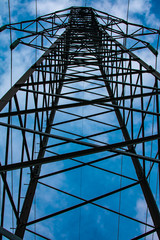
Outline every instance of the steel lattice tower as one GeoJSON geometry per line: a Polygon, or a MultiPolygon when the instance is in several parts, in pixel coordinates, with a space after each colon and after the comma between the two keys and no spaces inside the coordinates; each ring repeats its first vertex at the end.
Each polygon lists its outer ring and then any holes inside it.
{"type": "Polygon", "coordinates": [[[142,239],[146,236],[160,238],[160,215],[158,207],[159,185],[159,136],[160,129],[159,122],[159,86],[160,74],[132,52],[145,48],[157,56],[157,51],[141,37],[150,35],[154,36],[159,34],[158,30],[130,23],[110,15],[91,8],[72,7],[68,9],[43,16],[31,21],[27,21],[3,26],[0,30],[10,29],[25,34],[11,44],[12,51],[18,44],[24,44],[44,51],[45,52],[0,100],[0,127],[3,139],[0,146],[1,156],[1,164],[0,168],[1,178],[1,240],[5,236],[11,239],[31,239],[35,236],[39,239],[78,239],[78,234],[83,239],[93,239],[91,233],[95,235],[95,239],[142,239]],[[136,213],[136,209],[139,200],[147,205],[144,219],[136,213]],[[11,224],[11,213],[13,213],[14,225],[11,224]],[[10,227],[14,228],[14,233],[11,233],[10,227]],[[49,48],[47,42],[51,44],[49,48]]]}

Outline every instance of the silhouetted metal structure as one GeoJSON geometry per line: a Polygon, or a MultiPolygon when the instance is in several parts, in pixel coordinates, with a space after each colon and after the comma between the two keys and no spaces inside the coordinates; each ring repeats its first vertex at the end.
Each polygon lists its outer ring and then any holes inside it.
{"type": "Polygon", "coordinates": [[[78,236],[85,234],[82,239],[96,229],[100,229],[97,239],[140,239],[154,233],[160,238],[160,215],[158,207],[159,185],[159,140],[160,136],[159,117],[159,84],[160,74],[132,52],[145,48],[157,56],[157,51],[142,38],[150,35],[154,37],[159,34],[158,30],[145,27],[141,25],[129,23],[123,20],[88,7],[73,7],[68,9],[43,16],[31,21],[25,21],[1,27],[0,30],[10,29],[18,32],[18,39],[11,44],[12,50],[20,43],[45,51],[37,61],[0,100],[0,127],[3,140],[0,147],[1,157],[1,165],[0,170],[2,182],[1,187],[1,234],[11,239],[32,239],[34,235],[39,239],[69,239],[78,239],[78,236]],[[147,204],[145,218],[136,212],[137,205],[140,201],[147,204]],[[11,221],[11,211],[13,213],[14,227],[11,221]],[[16,228],[12,234],[10,227],[16,228]],[[10,171],[13,175],[11,179],[10,171]],[[103,237],[100,232],[104,233],[103,237]]]}

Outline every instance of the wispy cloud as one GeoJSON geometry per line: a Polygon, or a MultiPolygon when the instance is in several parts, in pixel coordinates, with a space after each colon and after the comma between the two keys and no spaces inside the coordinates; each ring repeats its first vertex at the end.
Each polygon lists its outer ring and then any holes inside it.
{"type": "MultiPolygon", "coordinates": [[[[38,15],[41,15],[57,11],[57,10],[61,10],[72,6],[82,6],[82,0],[62,0],[57,2],[56,0],[40,0],[39,2],[38,0],[38,5],[37,9],[38,11],[38,15]]],[[[35,7],[32,6],[35,6],[35,1],[30,1],[28,5],[28,8],[34,16],[35,13],[35,7]]]]}
{"type": "MultiPolygon", "coordinates": [[[[144,23],[150,26],[159,27],[160,23],[155,14],[151,11],[152,7],[151,1],[147,0],[134,0],[130,2],[129,20],[133,22],[144,23]]],[[[14,83],[31,65],[35,59],[34,51],[28,48],[24,48],[24,46],[14,49],[13,56],[13,77],[14,83]]],[[[0,95],[2,96],[10,87],[10,53],[5,46],[9,45],[9,33],[4,32],[1,39],[4,44],[5,50],[2,46],[2,52],[3,56],[0,61],[1,65],[1,86],[0,95]]],[[[102,10],[114,15],[126,19],[127,13],[127,0],[106,1],[103,0],[90,3],[87,3],[91,6],[97,9],[102,10]]],[[[19,0],[14,0],[16,1],[11,1],[12,21],[24,20],[26,15],[28,19],[31,18],[31,19],[35,17],[35,1],[24,1],[24,3],[19,0]]],[[[69,0],[54,1],[48,0],[38,0],[38,15],[42,15],[62,9],[75,5],[81,6],[83,1],[69,0]]],[[[65,184],[71,186],[75,189],[75,179],[80,179],[80,171],[79,175],[75,174],[76,177],[74,179],[74,174],[67,183],[64,175],[51,180],[51,185],[54,181],[54,186],[61,188],[65,184]]],[[[57,207],[59,203],[57,199],[57,195],[52,191],[50,200],[47,197],[48,192],[46,189],[45,196],[42,195],[41,192],[37,193],[37,197],[40,196],[41,203],[45,200],[49,207],[57,207]]],[[[145,221],[146,213],[146,205],[144,199],[138,199],[136,208],[137,212],[137,217],[141,220],[145,221]]],[[[8,11],[7,0],[2,3],[3,12],[0,18],[0,24],[4,24],[8,23],[8,11]]],[[[89,120],[87,125],[86,123],[84,127],[87,127],[87,133],[93,133],[95,128],[94,124],[91,124],[89,120]]],[[[154,61],[154,56],[150,57],[146,52],[141,52],[145,59],[149,59],[149,63],[151,66],[154,61]]],[[[102,218],[99,214],[95,220],[100,226],[103,230],[104,226],[103,216],[102,218]]],[[[40,228],[40,232],[48,232],[50,236],[54,236],[53,235],[46,225],[40,228]]],[[[45,172],[50,171],[50,166],[47,165],[42,168],[42,173],[45,172]]],[[[100,185],[97,184],[98,188],[102,189],[105,183],[101,181],[100,185]]],[[[60,202],[61,206],[65,206],[66,202],[65,200],[60,202]]],[[[108,142],[108,137],[102,136],[104,141],[108,142]]],[[[90,186],[92,185],[92,179],[93,175],[91,171],[90,178],[91,183],[90,186]]],[[[85,108],[88,114],[92,109],[85,108]]],[[[42,210],[41,214],[44,215],[46,214],[45,208],[44,211],[42,210]]],[[[105,115],[101,116],[101,120],[105,120],[105,115]]],[[[61,226],[62,227],[68,227],[69,223],[65,226],[62,223],[61,226]]],[[[148,222],[152,222],[149,216],[148,218],[148,222]]],[[[100,183],[99,179],[97,176],[97,183],[100,183]]],[[[144,232],[144,228],[141,228],[141,231],[144,232]]],[[[116,138],[112,132],[112,137],[116,138]]],[[[58,228],[57,233],[61,232],[58,228]]],[[[63,234],[65,239],[68,238],[63,234]]],[[[63,164],[59,167],[63,168],[63,164]]],[[[105,182],[109,182],[108,178],[105,182]]],[[[92,213],[90,213],[90,217],[92,217],[92,213]]],[[[75,129],[71,126],[73,131],[75,129]]],[[[61,222],[62,218],[58,221],[61,222]]],[[[57,170],[55,166],[54,170],[57,170]]],[[[31,213],[31,214],[33,218],[33,213],[31,213]]],[[[50,181],[47,182],[49,185],[50,181]]],[[[78,130],[78,126],[76,129],[78,130]]],[[[96,189],[92,189],[93,191],[96,189]]],[[[113,122],[113,116],[112,119],[113,122]]]]}
{"type": "MultiPolygon", "coordinates": [[[[150,215],[148,211],[147,210],[147,206],[145,200],[141,198],[139,198],[136,205],[136,209],[137,213],[136,217],[140,220],[144,222],[146,222],[147,219],[147,223],[153,225],[153,223],[150,215]]],[[[147,227],[146,229],[144,225],[141,225],[140,228],[142,233],[144,233],[146,230],[146,232],[151,230],[151,228],[147,227]]],[[[157,234],[155,232],[154,236],[154,240],[158,240],[157,234]]],[[[146,240],[147,240],[151,239],[151,235],[150,234],[147,238],[146,236],[146,240]]]]}

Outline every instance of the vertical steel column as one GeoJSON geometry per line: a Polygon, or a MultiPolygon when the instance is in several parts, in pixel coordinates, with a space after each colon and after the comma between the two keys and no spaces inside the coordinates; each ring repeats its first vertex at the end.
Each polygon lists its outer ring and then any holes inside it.
{"type": "MultiPolygon", "coordinates": [[[[149,210],[159,238],[160,240],[160,213],[153,195],[148,182],[145,176],[144,170],[142,168],[140,163],[138,159],[134,157],[131,157],[132,159],[137,176],[140,182],[141,188],[143,193],[149,210]]],[[[120,111],[118,107],[114,107],[115,113],[117,117],[117,119],[122,130],[123,136],[125,140],[126,141],[132,140],[131,139],[127,129],[125,125],[124,119],[123,119],[120,111]]],[[[108,82],[105,81],[106,80],[106,76],[105,71],[100,62],[100,63],[99,67],[104,80],[107,90],[112,102],[113,106],[115,106],[117,105],[117,101],[114,100],[114,95],[110,86],[108,82]]],[[[133,146],[129,146],[128,149],[130,152],[136,154],[136,152],[133,146]]]]}
{"type": "MultiPolygon", "coordinates": [[[[158,235],[158,236],[160,240],[160,213],[153,195],[148,182],[145,176],[144,172],[138,159],[134,157],[131,157],[136,171],[137,176],[140,182],[141,188],[143,193],[149,210],[158,235]]],[[[117,119],[122,130],[123,135],[125,140],[127,141],[131,140],[128,131],[126,127],[119,109],[115,107],[115,113],[117,117],[117,119]]],[[[106,87],[110,97],[111,97],[112,104],[116,107],[117,103],[114,99],[114,97],[111,89],[108,83],[106,83],[106,87]]],[[[130,152],[136,154],[136,152],[133,146],[129,146],[128,149],[130,152]]],[[[103,69],[101,69],[102,75],[104,77],[104,81],[106,78],[103,69]]]]}
{"type": "MultiPolygon", "coordinates": [[[[21,238],[25,237],[24,236],[25,231],[26,227],[25,224],[27,223],[31,209],[36,190],[36,189],[38,182],[38,178],[40,174],[41,170],[41,165],[36,165],[33,170],[31,176],[31,177],[27,191],[22,208],[20,216],[20,220],[17,224],[17,229],[16,227],[15,235],[19,236],[21,238]]],[[[52,128],[52,124],[55,116],[56,110],[54,107],[56,107],[58,103],[59,99],[60,98],[56,96],[54,102],[53,110],[51,112],[48,121],[47,119],[47,124],[46,128],[45,133],[49,134],[52,128]]],[[[62,88],[63,85],[61,81],[63,81],[67,67],[66,62],[64,62],[60,72],[59,71],[60,77],[59,81],[57,78],[56,91],[55,95],[56,93],[58,96],[61,92],[62,88]]],[[[45,148],[47,145],[49,138],[48,136],[44,136],[42,142],[40,143],[41,147],[37,157],[39,159],[43,158],[45,154],[45,148]]],[[[67,30],[62,39],[61,44],[64,44],[64,51],[68,51],[68,30],[67,30]]],[[[60,56],[60,54],[58,51],[58,56],[60,56]]],[[[66,55],[66,61],[67,59],[67,53],[66,55]]],[[[59,50],[62,51],[62,50],[63,49],[59,50]]]]}

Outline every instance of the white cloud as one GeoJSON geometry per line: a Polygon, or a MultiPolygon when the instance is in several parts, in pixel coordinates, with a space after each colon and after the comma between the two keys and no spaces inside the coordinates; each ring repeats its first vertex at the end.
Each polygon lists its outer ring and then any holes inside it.
{"type": "MultiPolygon", "coordinates": [[[[153,27],[159,27],[160,23],[160,21],[152,11],[152,5],[150,0],[132,0],[131,2],[130,0],[129,11],[129,21],[143,24],[142,23],[146,25],[146,24],[153,27]]],[[[113,2],[109,1],[110,0],[106,1],[102,0],[95,3],[93,3],[93,7],[97,9],[97,10],[101,10],[107,13],[114,15],[114,16],[122,18],[126,20],[127,16],[127,12],[128,0],[117,0],[113,2]]]]}
{"type": "MultiPolygon", "coordinates": [[[[142,220],[140,221],[146,222],[146,220],[147,206],[145,200],[140,198],[141,199],[138,199],[136,206],[137,216],[136,214],[137,219],[142,220]]],[[[153,223],[150,215],[148,211],[147,218],[147,223],[153,225],[153,223]]],[[[145,225],[140,225],[141,232],[144,233],[145,231],[145,225]]],[[[158,240],[158,238],[155,232],[154,236],[154,240],[158,240]]],[[[154,234],[150,235],[147,238],[146,236],[146,240],[148,240],[152,238],[150,237],[154,234]]],[[[151,230],[151,228],[147,227],[146,232],[151,230]]]]}
{"type": "MultiPolygon", "coordinates": [[[[41,15],[50,13],[54,12],[58,10],[60,10],[77,5],[80,6],[82,6],[82,0],[77,0],[79,1],[73,0],[63,0],[59,1],[53,0],[42,0],[38,1],[38,8],[37,6],[38,15],[41,15]]],[[[35,5],[35,1],[31,1],[28,5],[29,10],[30,10],[33,15],[35,14],[35,8],[33,6],[35,5]]]]}
{"type": "Polygon", "coordinates": [[[151,6],[150,0],[132,0],[134,1],[130,1],[130,6],[129,10],[131,14],[138,14],[136,13],[141,14],[146,14],[150,12],[151,6]]]}
{"type": "MultiPolygon", "coordinates": [[[[13,77],[13,84],[18,81],[18,80],[33,63],[35,54],[34,56],[32,49],[28,48],[26,48],[22,46],[21,48],[18,48],[13,51],[13,73],[12,71],[13,77]]],[[[3,69],[3,73],[1,74],[0,89],[0,97],[1,97],[6,93],[4,92],[8,91],[11,85],[10,84],[10,50],[8,50],[5,54],[4,59],[1,59],[0,62],[2,65],[1,64],[1,69],[3,69]]]]}
{"type": "Polygon", "coordinates": [[[2,26],[2,16],[0,16],[0,26],[2,26]]]}
{"type": "MultiPolygon", "coordinates": [[[[129,19],[133,22],[141,23],[141,21],[137,14],[144,16],[144,21],[148,24],[156,23],[156,27],[159,23],[159,21],[156,17],[154,13],[151,13],[151,2],[148,0],[147,1],[143,0],[132,0],[130,6],[130,15],[129,19]]],[[[33,52],[30,48],[26,48],[22,47],[15,49],[13,53],[13,77],[14,81],[17,81],[19,77],[23,74],[28,67],[30,67],[33,60],[33,52]]],[[[42,15],[62,9],[75,5],[82,6],[82,0],[77,1],[73,0],[74,1],[68,0],[55,1],[47,0],[38,0],[38,15],[42,15]]],[[[126,19],[126,1],[122,1],[118,0],[116,2],[106,1],[97,1],[93,3],[93,7],[125,19],[126,19]]],[[[5,60],[3,60],[3,64],[1,64],[4,73],[1,76],[1,95],[5,93],[9,89],[10,85],[10,74],[9,69],[10,59],[10,55],[9,51],[4,54],[5,60]]],[[[23,4],[18,0],[12,2],[12,9],[18,13],[13,18],[12,16],[12,21],[15,21],[22,16],[25,11],[30,12],[35,17],[35,1],[33,1],[28,4],[23,4]],[[20,7],[20,11],[18,11],[19,5],[20,7]]],[[[137,212],[137,217],[141,220],[145,221],[146,213],[146,205],[143,199],[138,199],[136,208],[137,212]]],[[[0,24],[5,24],[8,20],[8,16],[7,7],[5,8],[7,5],[7,0],[5,0],[3,6],[4,10],[0,19],[0,24]]],[[[9,38],[9,34],[4,33],[3,38],[3,42],[6,46],[10,42],[5,38],[9,38]]],[[[57,184],[60,188],[63,182],[64,183],[65,178],[57,177],[57,184]]],[[[145,51],[142,55],[150,61],[150,66],[152,63],[153,57],[148,57],[145,51]]],[[[91,123],[88,127],[88,131],[93,132],[93,127],[94,127],[91,123]]],[[[152,222],[149,216],[148,218],[148,222],[152,222]]],[[[100,222],[101,218],[96,221],[100,222]]],[[[140,230],[143,232],[144,228],[140,230]]],[[[54,198],[55,203],[57,203],[54,198]]]]}

